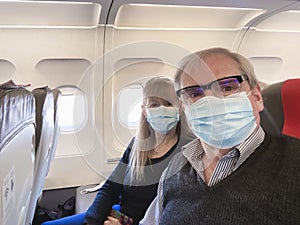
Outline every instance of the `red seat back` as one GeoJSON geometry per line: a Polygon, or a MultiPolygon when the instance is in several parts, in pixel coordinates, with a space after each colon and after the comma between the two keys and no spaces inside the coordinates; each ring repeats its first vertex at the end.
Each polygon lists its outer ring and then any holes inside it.
{"type": "Polygon", "coordinates": [[[292,79],[284,81],[282,85],[281,93],[284,118],[284,122],[283,126],[282,133],[286,135],[295,137],[300,139],[300,78],[298,79],[292,79]]]}
{"type": "Polygon", "coordinates": [[[291,79],[281,82],[273,84],[269,86],[262,91],[264,102],[265,109],[261,114],[261,124],[264,129],[269,133],[278,135],[283,134],[290,136],[295,137],[300,139],[300,78],[298,79],[291,79]]]}

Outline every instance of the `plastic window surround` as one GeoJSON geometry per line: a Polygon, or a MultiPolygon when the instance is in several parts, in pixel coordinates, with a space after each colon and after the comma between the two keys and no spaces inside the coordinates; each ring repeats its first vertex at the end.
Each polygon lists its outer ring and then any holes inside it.
{"type": "Polygon", "coordinates": [[[60,125],[59,123],[61,133],[75,133],[81,130],[85,125],[87,121],[87,115],[88,111],[87,106],[87,98],[85,94],[82,90],[75,86],[68,85],[65,85],[57,87],[61,92],[61,100],[60,105],[61,103],[60,116],[60,125]]]}
{"type": "Polygon", "coordinates": [[[143,92],[142,85],[140,84],[134,84],[123,88],[120,92],[117,102],[117,114],[118,120],[121,125],[126,128],[132,129],[136,129],[137,127],[141,112],[141,108],[143,92]]]}

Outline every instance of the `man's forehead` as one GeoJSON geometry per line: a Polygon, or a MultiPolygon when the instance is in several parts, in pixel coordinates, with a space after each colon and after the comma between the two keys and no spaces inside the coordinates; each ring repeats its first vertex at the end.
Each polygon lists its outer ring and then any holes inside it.
{"type": "Polygon", "coordinates": [[[181,81],[181,86],[185,87],[192,85],[202,85],[207,84],[215,80],[226,77],[241,73],[239,72],[239,67],[237,63],[229,57],[225,55],[220,55],[223,60],[217,60],[219,55],[212,55],[213,56],[207,57],[203,60],[198,58],[199,59],[194,59],[189,62],[184,69],[182,74],[181,81]]]}
{"type": "Polygon", "coordinates": [[[185,86],[186,83],[191,84],[191,83],[195,85],[199,84],[204,84],[211,81],[216,79],[216,78],[214,74],[210,68],[206,63],[204,60],[197,56],[194,56],[185,66],[182,73],[181,78],[181,86],[185,86]]]}
{"type": "Polygon", "coordinates": [[[183,73],[181,79],[181,86],[184,87],[194,85],[203,85],[211,82],[217,79],[219,79],[211,72],[209,73],[194,73],[186,74],[188,73],[183,73]]]}

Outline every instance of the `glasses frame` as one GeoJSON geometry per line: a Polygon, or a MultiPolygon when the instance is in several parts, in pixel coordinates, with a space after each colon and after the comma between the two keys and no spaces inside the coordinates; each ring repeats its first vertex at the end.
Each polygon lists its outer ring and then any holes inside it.
{"type": "Polygon", "coordinates": [[[180,98],[181,96],[181,92],[187,89],[194,88],[201,88],[203,91],[204,92],[209,89],[211,89],[211,86],[215,83],[226,79],[235,78],[237,79],[239,83],[241,83],[246,80],[248,81],[249,79],[247,75],[241,74],[242,75],[237,75],[221,78],[211,82],[205,85],[196,85],[185,87],[176,91],[176,95],[180,98]]]}

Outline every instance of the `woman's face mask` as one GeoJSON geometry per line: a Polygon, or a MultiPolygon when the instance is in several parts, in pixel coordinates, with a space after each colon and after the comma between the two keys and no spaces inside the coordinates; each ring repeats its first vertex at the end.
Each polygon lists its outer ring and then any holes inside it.
{"type": "Polygon", "coordinates": [[[222,149],[231,148],[239,144],[247,138],[254,130],[256,126],[256,120],[253,114],[253,111],[251,103],[247,96],[246,92],[240,92],[223,98],[219,98],[214,96],[207,96],[202,98],[190,105],[185,105],[185,111],[187,119],[189,122],[192,130],[196,136],[209,145],[222,149]]]}
{"type": "Polygon", "coordinates": [[[161,106],[157,107],[151,108],[146,108],[146,117],[151,126],[155,131],[160,133],[165,134],[176,126],[179,120],[179,116],[178,109],[175,107],[171,106],[165,107],[167,106],[161,106]]]}

